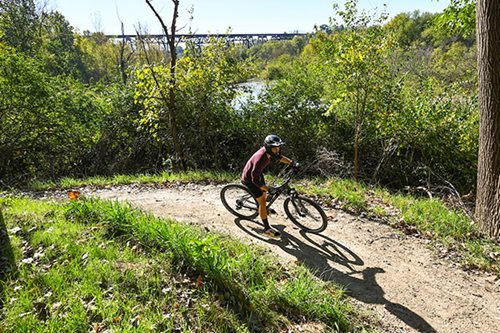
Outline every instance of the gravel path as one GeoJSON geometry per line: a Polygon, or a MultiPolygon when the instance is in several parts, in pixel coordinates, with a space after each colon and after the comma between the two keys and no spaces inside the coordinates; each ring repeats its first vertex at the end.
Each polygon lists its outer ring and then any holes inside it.
{"type": "Polygon", "coordinates": [[[311,268],[322,279],[335,281],[346,286],[350,295],[358,305],[376,314],[381,320],[384,332],[440,332],[447,333],[468,332],[500,333],[500,282],[491,275],[463,271],[451,262],[439,258],[428,249],[426,240],[402,235],[388,226],[354,216],[338,210],[325,209],[330,222],[327,229],[319,236],[302,232],[288,220],[280,203],[274,204],[278,214],[270,216],[270,223],[283,233],[280,240],[266,239],[256,232],[262,226],[256,221],[239,220],[226,211],[219,199],[220,186],[187,184],[168,188],[154,188],[130,186],[122,186],[99,190],[83,189],[83,194],[124,201],[160,216],[169,216],[178,220],[201,225],[210,230],[228,233],[247,242],[264,245],[283,262],[293,264],[299,262],[311,268]]]}

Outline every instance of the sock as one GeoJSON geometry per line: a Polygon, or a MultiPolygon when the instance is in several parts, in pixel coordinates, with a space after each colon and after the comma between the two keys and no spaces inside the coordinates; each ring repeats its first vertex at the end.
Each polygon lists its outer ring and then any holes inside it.
{"type": "Polygon", "coordinates": [[[267,218],[263,219],[262,218],[263,225],[264,223],[264,228],[267,229],[271,228],[270,227],[269,223],[267,218]]]}

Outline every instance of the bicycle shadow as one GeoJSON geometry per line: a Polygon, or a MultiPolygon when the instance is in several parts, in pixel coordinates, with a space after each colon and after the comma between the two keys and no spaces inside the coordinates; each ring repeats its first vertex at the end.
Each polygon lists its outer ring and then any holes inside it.
{"type": "Polygon", "coordinates": [[[2,309],[4,304],[4,300],[2,296],[4,293],[4,288],[5,284],[4,283],[8,275],[15,273],[16,269],[14,253],[12,249],[10,241],[6,227],[1,209],[0,210],[0,309],[2,309]]]}
{"type": "Polygon", "coordinates": [[[285,225],[272,225],[282,233],[280,239],[270,239],[257,233],[255,228],[245,226],[243,221],[254,223],[260,229],[264,228],[262,224],[256,221],[237,218],[234,222],[241,230],[254,237],[267,243],[278,246],[285,252],[295,257],[299,262],[324,281],[333,281],[345,287],[349,295],[364,303],[373,304],[382,304],[388,311],[411,327],[423,333],[435,333],[436,331],[426,320],[416,313],[403,305],[391,302],[385,298],[385,292],[376,280],[376,275],[385,272],[381,267],[367,267],[361,270],[355,268],[355,266],[364,266],[364,261],[355,253],[346,246],[322,234],[312,234],[300,230],[301,239],[285,231],[285,225]],[[344,266],[350,271],[346,273],[334,267],[338,264],[344,266]],[[352,275],[361,274],[361,279],[352,275]]]}

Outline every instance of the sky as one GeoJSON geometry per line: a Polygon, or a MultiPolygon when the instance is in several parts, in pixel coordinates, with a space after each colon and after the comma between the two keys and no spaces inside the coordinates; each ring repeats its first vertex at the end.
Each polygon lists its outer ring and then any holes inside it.
{"type": "MultiPolygon", "coordinates": [[[[228,32],[240,34],[249,33],[291,33],[296,32],[305,33],[314,31],[314,26],[328,23],[330,17],[334,17],[333,4],[337,3],[343,9],[345,0],[180,0],[177,28],[182,28],[177,34],[192,32],[202,34],[208,33],[221,34],[228,32]],[[189,11],[193,10],[192,21],[189,11]]],[[[159,22],[144,0],[48,0],[48,9],[58,11],[63,14],[70,24],[80,32],[87,30],[91,32],[99,31],[111,35],[121,34],[120,21],[124,23],[125,34],[134,34],[139,25],[142,33],[161,34],[162,30],[159,22]]],[[[359,8],[371,12],[381,13],[385,3],[387,11],[391,17],[404,12],[412,12],[416,10],[423,12],[441,12],[448,4],[450,0],[359,0],[358,4],[359,8]]],[[[170,26],[173,8],[173,0],[152,0],[151,2],[159,13],[166,24],[170,26]]]]}

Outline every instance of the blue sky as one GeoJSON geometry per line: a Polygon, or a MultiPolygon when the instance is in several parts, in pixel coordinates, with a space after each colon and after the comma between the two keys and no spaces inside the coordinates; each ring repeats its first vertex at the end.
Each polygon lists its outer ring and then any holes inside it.
{"type": "MultiPolygon", "coordinates": [[[[225,33],[230,27],[232,33],[259,33],[312,32],[314,25],[328,24],[328,19],[334,15],[332,4],[337,3],[343,8],[344,1],[328,0],[247,0],[243,1],[233,0],[180,0],[178,27],[184,27],[179,33],[188,33],[190,25],[192,31],[196,33],[225,33]],[[194,19],[190,21],[188,12],[189,8],[194,8],[194,19]]],[[[149,33],[161,33],[161,27],[144,0],[49,0],[49,9],[56,10],[62,13],[73,27],[77,28],[80,32],[87,30],[92,32],[101,31],[107,34],[120,34],[120,21],[124,23],[125,33],[130,34],[135,34],[135,29],[139,25],[149,33]]],[[[450,0],[359,0],[359,8],[371,11],[376,10],[381,11],[385,2],[387,10],[391,16],[404,12],[411,12],[415,10],[434,12],[441,12],[450,0]]],[[[169,25],[173,8],[172,0],[152,0],[153,5],[160,13],[164,21],[169,25]]]]}

